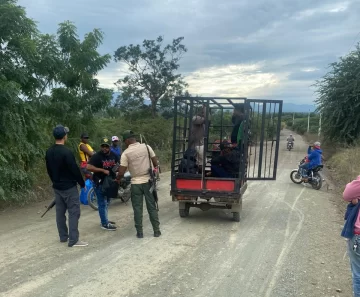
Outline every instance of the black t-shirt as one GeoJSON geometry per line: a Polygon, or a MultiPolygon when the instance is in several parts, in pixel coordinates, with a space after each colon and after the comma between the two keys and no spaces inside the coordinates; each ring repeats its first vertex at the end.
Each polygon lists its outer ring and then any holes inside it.
{"type": "MultiPolygon", "coordinates": [[[[117,174],[112,171],[113,167],[120,161],[119,157],[112,152],[111,152],[107,155],[100,151],[100,152],[95,153],[91,158],[88,164],[92,165],[98,168],[102,168],[106,170],[109,170],[111,176],[115,179],[116,175],[117,174]]],[[[94,173],[93,178],[96,184],[101,183],[102,183],[104,178],[106,175],[103,173],[96,172],[98,173],[94,173]]]]}
{"type": "Polygon", "coordinates": [[[55,144],[48,149],[45,157],[48,174],[53,184],[53,188],[59,190],[66,190],[76,186],[78,183],[82,188],[86,186],[83,178],[74,156],[72,152],[66,146],[62,145],[55,144]]]}

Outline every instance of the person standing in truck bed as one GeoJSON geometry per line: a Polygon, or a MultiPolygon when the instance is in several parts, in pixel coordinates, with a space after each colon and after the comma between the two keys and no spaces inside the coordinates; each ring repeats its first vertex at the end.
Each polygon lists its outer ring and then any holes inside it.
{"type": "MultiPolygon", "coordinates": [[[[191,149],[195,149],[196,151],[196,158],[199,171],[201,171],[203,165],[204,155],[204,139],[206,128],[206,123],[205,119],[206,111],[206,106],[201,106],[203,107],[199,107],[196,111],[196,115],[192,117],[192,124],[190,132],[191,133],[189,139],[189,148],[191,149]]],[[[206,159],[205,162],[206,164],[206,159]]]]}

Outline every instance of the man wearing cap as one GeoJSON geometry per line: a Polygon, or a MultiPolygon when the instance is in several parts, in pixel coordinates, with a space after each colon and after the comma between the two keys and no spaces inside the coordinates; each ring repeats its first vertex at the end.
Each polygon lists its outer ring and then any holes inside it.
{"type": "Polygon", "coordinates": [[[79,193],[77,187],[77,183],[83,188],[85,188],[85,183],[76,162],[74,155],[69,149],[64,146],[69,130],[68,128],[58,124],[53,131],[53,135],[55,139],[55,144],[48,149],[45,156],[47,171],[52,182],[55,195],[56,215],[56,219],[60,242],[68,242],[68,247],[78,247],[87,246],[88,244],[79,240],[78,222],[80,217],[80,208],[79,193]],[[69,230],[66,223],[66,222],[66,209],[68,212],[69,230]]]}
{"type": "Polygon", "coordinates": [[[159,226],[160,224],[158,216],[158,212],[153,194],[151,191],[150,178],[150,174],[149,170],[152,166],[157,167],[157,159],[153,150],[149,145],[137,143],[135,134],[130,130],[123,132],[123,140],[128,148],[122,153],[120,162],[119,173],[117,179],[119,182],[128,168],[131,175],[131,198],[134,214],[135,227],[137,231],[136,237],[143,238],[143,227],[142,223],[143,213],[143,197],[145,196],[146,205],[154,232],[154,237],[159,237],[161,234],[159,226]]]}
{"type": "Polygon", "coordinates": [[[119,138],[116,136],[112,136],[112,142],[111,151],[120,158],[121,154],[121,150],[119,144],[119,138]]]}
{"type": "Polygon", "coordinates": [[[111,176],[114,180],[116,177],[116,173],[112,170],[119,161],[119,157],[114,154],[110,149],[110,143],[109,139],[105,137],[101,141],[101,150],[93,155],[89,161],[87,165],[87,170],[94,173],[93,177],[94,185],[95,183],[94,189],[97,197],[98,207],[99,214],[101,222],[101,228],[105,230],[111,231],[115,231],[117,229],[114,222],[108,221],[108,199],[113,197],[106,197],[103,190],[103,186],[104,180],[107,176],[111,176]]]}
{"type": "Polygon", "coordinates": [[[78,146],[79,155],[80,159],[80,164],[81,172],[84,174],[85,178],[90,178],[91,180],[92,176],[91,173],[86,169],[87,165],[87,164],[90,159],[95,153],[95,152],[88,142],[89,140],[89,135],[85,132],[83,132],[80,137],[81,140],[78,146]]]}

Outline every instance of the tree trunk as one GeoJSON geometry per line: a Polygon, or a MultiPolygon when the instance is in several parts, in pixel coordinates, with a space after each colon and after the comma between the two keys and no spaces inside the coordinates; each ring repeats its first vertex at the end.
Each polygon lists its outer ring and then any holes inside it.
{"type": "Polygon", "coordinates": [[[157,106],[156,106],[158,99],[153,97],[150,97],[151,101],[151,105],[152,117],[155,118],[156,116],[157,110],[157,106]]]}

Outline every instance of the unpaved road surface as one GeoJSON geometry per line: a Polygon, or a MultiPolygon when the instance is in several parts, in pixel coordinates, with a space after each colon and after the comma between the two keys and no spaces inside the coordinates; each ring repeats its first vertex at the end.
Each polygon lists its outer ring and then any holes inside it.
{"type": "Polygon", "coordinates": [[[47,297],[54,296],[156,296],[243,297],[334,296],[351,296],[351,278],[344,240],[339,236],[344,219],[333,201],[342,199],[327,191],[326,183],[322,191],[316,191],[307,186],[293,184],[289,178],[290,171],[305,154],[307,146],[297,135],[295,149],[290,152],[286,151],[286,131],[283,131],[280,152],[277,181],[250,182],[244,198],[241,223],[231,222],[231,214],[222,210],[211,210],[206,212],[196,209],[191,209],[189,218],[181,219],[178,214],[178,205],[171,201],[169,194],[170,175],[163,173],[160,185],[160,217],[163,237],[153,238],[146,210],[144,214],[145,238],[139,241],[135,236],[131,206],[114,201],[109,210],[110,218],[116,221],[119,227],[115,233],[100,229],[98,213],[83,205],[79,227],[81,239],[89,242],[89,246],[84,248],[69,248],[58,240],[53,209],[41,220],[40,214],[44,209],[44,202],[21,209],[3,211],[0,216],[0,296],[16,297],[21,296],[47,297]]]}

